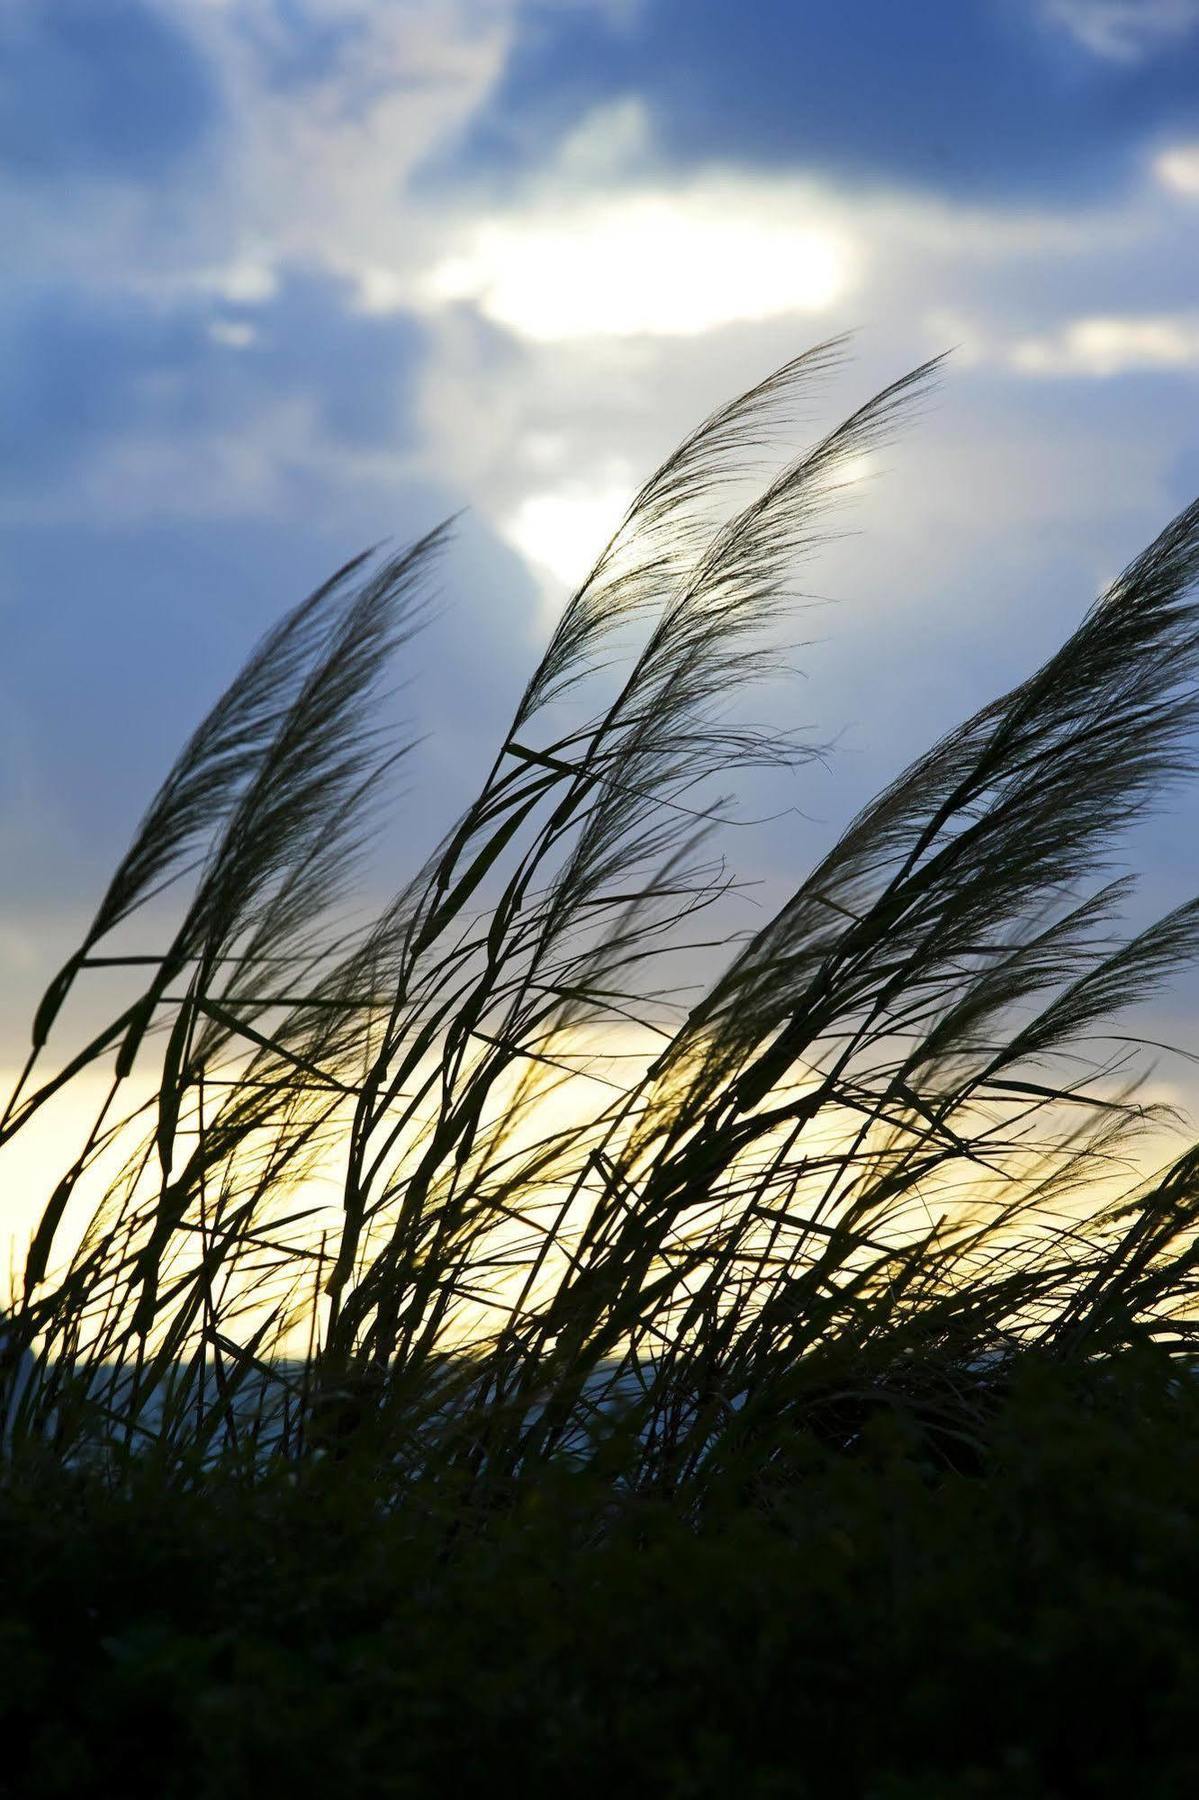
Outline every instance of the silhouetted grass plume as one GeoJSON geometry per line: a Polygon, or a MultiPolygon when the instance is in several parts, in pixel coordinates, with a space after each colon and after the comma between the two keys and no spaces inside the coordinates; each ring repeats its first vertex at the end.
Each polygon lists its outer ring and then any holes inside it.
{"type": "Polygon", "coordinates": [[[8,1143],[81,1079],[105,1084],[93,1122],[54,1175],[4,1322],[3,1441],[120,1469],[143,1455],[184,1476],[227,1453],[264,1462],[365,1457],[388,1498],[431,1482],[463,1509],[506,1504],[524,1481],[561,1464],[604,1471],[620,1492],[669,1500],[696,1518],[730,1490],[759,1496],[787,1477],[789,1431],[849,1445],[879,1410],[915,1409],[948,1459],[968,1456],[982,1415],[1023,1353],[1082,1363],[1151,1340],[1183,1359],[1192,1351],[1199,1150],[1135,1176],[1141,1138],[1160,1118],[1141,1096],[1129,1045],[1097,1065],[1094,1036],[1192,959],[1199,944],[1199,902],[1128,938],[1115,925],[1127,884],[1107,878],[1114,844],[1191,767],[1199,688],[1199,504],[1186,510],[1122,573],[1051,660],[934,745],[868,806],[770,919],[746,937],[727,926],[727,824],[737,770],[801,764],[817,747],[743,719],[743,696],[780,670],[791,573],[818,546],[856,459],[889,435],[937,371],[923,365],[784,460],[842,345],[801,355],[700,425],[647,482],[555,627],[477,795],[430,856],[366,926],[352,922],[345,901],[399,745],[373,722],[382,680],[419,623],[446,526],[392,558],[357,558],[276,627],[196,731],[153,800],[78,949],[47,989],[0,1133],[8,1143]],[[81,991],[99,968],[127,983],[111,1018],[73,1038],[81,991]],[[680,1001],[679,961],[710,970],[705,993],[680,1001]]]}

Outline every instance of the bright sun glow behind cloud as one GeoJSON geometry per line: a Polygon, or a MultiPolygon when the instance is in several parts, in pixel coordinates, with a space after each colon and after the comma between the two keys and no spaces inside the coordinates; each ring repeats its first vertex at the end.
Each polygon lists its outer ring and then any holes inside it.
{"type": "Polygon", "coordinates": [[[572,483],[560,488],[528,494],[498,526],[502,534],[542,577],[547,618],[552,619],[566,595],[578,586],[620,523],[634,492],[633,483],[615,468],[592,484],[572,483]]]}
{"type": "Polygon", "coordinates": [[[815,219],[794,193],[772,194],[721,184],[673,195],[651,192],[478,223],[468,233],[462,248],[436,264],[427,280],[430,301],[472,300],[489,318],[531,340],[550,341],[612,335],[693,336],[733,321],[758,321],[794,312],[821,311],[843,297],[851,281],[853,259],[844,234],[815,219]]]}
{"type": "Polygon", "coordinates": [[[1188,196],[1199,196],[1199,141],[1175,146],[1162,152],[1154,163],[1155,172],[1164,185],[1176,192],[1188,196]]]}

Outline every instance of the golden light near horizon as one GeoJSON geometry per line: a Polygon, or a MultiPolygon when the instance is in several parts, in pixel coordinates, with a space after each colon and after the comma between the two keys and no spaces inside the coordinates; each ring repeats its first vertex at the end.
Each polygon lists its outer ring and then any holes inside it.
{"type": "MultiPolygon", "coordinates": [[[[488,1272],[456,1300],[441,1336],[443,1348],[478,1350],[517,1304],[528,1317],[568,1273],[574,1243],[595,1199],[594,1186],[579,1178],[590,1149],[606,1139],[602,1116],[621,1090],[632,1091],[660,1047],[660,1040],[630,1026],[563,1034],[540,1066],[513,1066],[491,1097],[480,1133],[502,1132],[482,1161],[476,1263],[488,1272]],[[487,1191],[524,1167],[539,1169],[515,1215],[506,1204],[488,1220],[487,1191]],[[543,1245],[546,1259],[531,1288],[525,1283],[543,1245]],[[549,1167],[540,1169],[542,1149],[557,1144],[549,1167]]],[[[1038,1182],[1050,1171],[1034,1144],[1002,1170],[978,1164],[951,1165],[902,1199],[856,1222],[861,1246],[847,1255],[846,1269],[863,1268],[880,1249],[900,1255],[931,1230],[965,1250],[959,1278],[968,1280],[973,1268],[971,1241],[978,1232],[982,1261],[1040,1239],[1049,1247],[1064,1224],[1084,1225],[1121,1200],[1187,1143],[1185,1096],[1177,1086],[1156,1077],[1145,1084],[1144,1103],[1164,1110],[1159,1126],[1104,1165],[1091,1166],[1085,1185],[1037,1199],[1038,1182]],[[1023,1188],[1027,1190],[1007,1228],[991,1228],[1023,1188]]],[[[333,1118],[322,1149],[300,1178],[265,1196],[253,1228],[265,1244],[274,1238],[276,1221],[303,1217],[301,1230],[285,1233],[293,1262],[236,1308],[244,1333],[287,1299],[273,1354],[301,1359],[329,1311],[321,1283],[345,1220],[344,1176],[349,1114],[333,1118]],[[328,1239],[328,1259],[316,1261],[322,1237],[328,1239]]],[[[47,1200],[87,1136],[110,1084],[99,1071],[86,1071],[0,1150],[0,1306],[9,1306],[20,1291],[25,1255],[47,1200]]],[[[817,1256],[829,1229],[852,1211],[857,1181],[867,1179],[874,1152],[857,1143],[860,1115],[834,1103],[823,1108],[804,1130],[803,1149],[786,1181],[784,1242],[813,1244],[817,1256]],[[824,1170],[843,1159],[846,1183],[829,1191],[824,1170]]],[[[78,1184],[56,1234],[47,1280],[62,1279],[99,1211],[110,1211],[123,1169],[154,1136],[156,1087],[144,1078],[128,1080],[111,1119],[131,1118],[78,1184]]],[[[361,1249],[363,1267],[385,1247],[408,1180],[428,1145],[432,1114],[414,1117],[382,1185],[394,1192],[372,1219],[361,1249]]],[[[730,1164],[725,1181],[679,1227],[678,1244],[740,1211],[737,1189],[779,1146],[775,1131],[730,1164]]],[[[177,1234],[172,1266],[180,1273],[193,1261],[201,1241],[194,1204],[177,1234]]],[[[779,1232],[768,1209],[744,1236],[747,1259],[779,1232]]],[[[161,1174],[151,1153],[135,1187],[141,1203],[153,1206],[161,1174]]],[[[253,1184],[256,1152],[247,1145],[243,1170],[227,1172],[230,1195],[253,1184]]],[[[637,1135],[635,1113],[611,1141],[610,1154],[619,1157],[637,1135]]],[[[763,1111],[813,1085],[811,1077],[762,1101],[763,1111]]],[[[180,1141],[191,1141],[197,1120],[189,1108],[180,1120],[180,1141]]],[[[229,1293],[234,1296],[248,1277],[235,1266],[229,1293]]],[[[876,1129],[881,1144],[891,1129],[880,1121],[876,1129]]]]}
{"type": "MultiPolygon", "coordinates": [[[[111,1076],[95,1067],[78,1074],[0,1148],[0,1309],[19,1296],[29,1244],[57,1184],[90,1139],[94,1123],[101,1114],[114,1135],[78,1180],[55,1234],[45,1280],[50,1286],[62,1279],[97,1217],[113,1216],[118,1194],[152,1208],[163,1177],[152,1148],[157,1112],[157,1071],[133,1076],[118,1085],[110,1106],[111,1076]],[[144,1165],[135,1183],[125,1188],[125,1175],[140,1158],[144,1165]]],[[[502,1156],[519,1165],[522,1157],[534,1161],[539,1146],[558,1139],[564,1150],[586,1132],[620,1085],[651,1061],[659,1042],[647,1032],[616,1025],[600,1032],[566,1034],[550,1060],[515,1065],[496,1089],[480,1128],[484,1138],[492,1127],[503,1132],[502,1156]]],[[[279,1215],[302,1216],[302,1229],[290,1235],[299,1256],[309,1259],[325,1233],[332,1245],[345,1221],[344,1187],[350,1118],[345,1109],[331,1117],[319,1150],[298,1178],[266,1193],[254,1229],[266,1233],[279,1215]]],[[[378,1251],[387,1238],[405,1180],[426,1148],[437,1106],[414,1115],[389,1159],[389,1172],[382,1185],[396,1188],[390,1204],[381,1206],[366,1235],[364,1250],[378,1251]]],[[[515,1258],[511,1276],[500,1280],[488,1303],[466,1308],[452,1339],[467,1342],[521,1289],[524,1265],[515,1258]]],[[[304,1348],[313,1289],[311,1281],[300,1281],[302,1318],[279,1342],[283,1353],[304,1348]]],[[[520,1235],[500,1215],[487,1240],[492,1254],[508,1254],[520,1235]]],[[[240,1179],[252,1186],[258,1152],[249,1143],[241,1154],[243,1172],[231,1166],[223,1178],[235,1194],[240,1179]]],[[[189,1147],[199,1126],[195,1092],[178,1121],[177,1144],[189,1147]]],[[[549,1181],[530,1201],[531,1215],[559,1207],[563,1190],[549,1181]]],[[[192,1204],[177,1236],[179,1254],[198,1244],[196,1207],[192,1204]]],[[[15,1067],[0,1071],[0,1102],[12,1091],[19,1072],[15,1067]]],[[[439,1066],[433,1054],[416,1070],[414,1088],[439,1066]]],[[[277,1289],[266,1287],[259,1307],[263,1313],[275,1304],[277,1289]]],[[[270,1125],[260,1135],[267,1155],[276,1130],[270,1125]]],[[[209,1108],[219,1102],[219,1088],[209,1092],[209,1108]]]]}
{"type": "MultiPolygon", "coordinates": [[[[94,1123],[101,1114],[112,1085],[110,1073],[98,1068],[84,1069],[0,1147],[0,1306],[7,1306],[19,1291],[31,1238],[56,1187],[88,1139],[94,1123]]],[[[82,1240],[98,1207],[146,1130],[152,1129],[153,1113],[149,1110],[157,1093],[152,1080],[133,1076],[110,1112],[110,1124],[144,1107],[141,1127],[128,1126],[116,1136],[77,1182],[57,1231],[47,1275],[52,1280],[61,1277],[82,1240]]],[[[14,1066],[0,1070],[0,1106],[9,1099],[20,1073],[14,1066]]]]}

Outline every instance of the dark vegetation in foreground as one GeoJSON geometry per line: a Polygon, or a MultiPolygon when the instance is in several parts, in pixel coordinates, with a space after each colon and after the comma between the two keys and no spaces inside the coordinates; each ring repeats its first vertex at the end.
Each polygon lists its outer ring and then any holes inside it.
{"type": "Polygon", "coordinates": [[[1192,770],[1199,694],[1199,504],[1187,510],[1123,573],[1046,665],[946,736],[865,809],[777,911],[745,928],[724,856],[736,768],[798,766],[814,748],[739,711],[760,678],[779,674],[788,579],[858,457],[881,442],[930,370],[900,380],[753,490],[762,460],[838,358],[835,345],[801,357],[705,422],[652,477],[554,631],[478,796],[428,860],[366,926],[348,910],[349,879],[396,749],[371,723],[379,682],[416,622],[440,530],[390,561],[353,563],[275,628],[190,740],[34,1022],[28,1063],[0,1118],[0,1150],[79,1084],[104,1096],[49,1188],[0,1336],[8,1734],[17,1793],[246,1793],[263,1785],[394,1793],[501,1783],[680,1793],[1191,1793],[1197,1766],[1180,1724],[1194,1701],[1194,1353],[1199,1151],[1143,1092],[1145,1047],[1118,1018],[1195,958],[1199,902],[1129,937],[1116,924],[1130,885],[1111,876],[1121,836],[1192,770]]]}
{"type": "Polygon", "coordinates": [[[886,1407],[865,1418],[850,1455],[803,1428],[782,1431],[770,1476],[755,1456],[714,1491],[698,1527],[662,1496],[614,1498],[603,1471],[541,1468],[465,1532],[456,1494],[419,1485],[402,1509],[381,1513],[369,1461],[275,1469],[251,1483],[229,1468],[169,1492],[152,1464],[136,1467],[120,1490],[29,1463],[0,1499],[0,1675],[8,1793],[26,1800],[221,1800],[270,1794],[616,1796],[868,1796],[883,1800],[1035,1800],[1082,1795],[1124,1800],[1189,1800],[1198,1789],[1199,1392],[1170,1378],[1167,1358],[1141,1352],[1096,1370],[1022,1357],[1006,1393],[989,1398],[971,1448],[948,1447],[914,1410],[886,1407]]]}

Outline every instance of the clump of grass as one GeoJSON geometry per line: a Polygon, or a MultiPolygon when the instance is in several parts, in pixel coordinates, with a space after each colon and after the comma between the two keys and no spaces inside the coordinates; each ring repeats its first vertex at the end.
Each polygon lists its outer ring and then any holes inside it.
{"type": "Polygon", "coordinates": [[[1134,1179],[1139,1139],[1162,1115],[1142,1100],[1127,1045],[1096,1065],[1094,1036],[1195,956],[1199,902],[1128,938],[1115,929],[1128,884],[1104,878],[1115,841],[1190,769],[1199,690],[1199,504],[1188,508],[1119,576],[1048,663],[944,737],[869,804],[766,924],[741,937],[725,925],[727,782],[740,768],[800,765],[815,747],[734,716],[725,703],[777,672],[792,569],[815,549],[847,472],[927,390],[935,362],[901,379],[793,456],[745,500],[743,487],[841,355],[835,342],[800,356],[704,422],[649,479],[555,627],[477,796],[417,872],[365,927],[347,925],[344,900],[398,747],[372,723],[380,681],[418,623],[446,526],[391,559],[357,558],[276,627],[198,729],[157,793],[78,950],[46,990],[25,1070],[0,1119],[0,1145],[24,1131],[71,1082],[105,1072],[103,1104],[48,1196],[5,1322],[0,1393],[5,1443],[120,1467],[143,1454],[181,1475],[212,1461],[366,1457],[390,1496],[430,1481],[485,1512],[558,1463],[607,1470],[620,1488],[702,1514],[718,1493],[769,1489],[791,1430],[847,1446],[882,1409],[914,1410],[948,1456],[967,1455],[992,1392],[1023,1354],[1081,1363],[1151,1340],[1182,1359],[1191,1352],[1199,1150],[1134,1179]],[[123,1003],[82,1045],[60,1048],[80,986],[101,966],[128,981],[123,1003]],[[707,991],[683,1007],[672,973],[681,952],[707,958],[707,991]],[[165,949],[126,948],[138,920],[161,919],[173,904],[165,949]],[[117,1156],[88,1225],[71,1240],[71,1208],[117,1156]]]}
{"type": "Polygon", "coordinates": [[[25,1799],[240,1800],[274,1787],[295,1795],[494,1795],[497,1786],[530,1795],[873,1796],[888,1800],[1052,1800],[1075,1795],[1181,1800],[1196,1788],[1194,1615],[1199,1604],[1199,1387],[1169,1382],[1167,1358],[1141,1351],[1098,1367],[1026,1356],[994,1408],[976,1470],[948,1469],[916,1419],[892,1408],[868,1423],[850,1456],[797,1427],[786,1438],[791,1477],[750,1507],[731,1488],[714,1495],[698,1527],[663,1495],[613,1496],[603,1470],[540,1466],[523,1481],[518,1499],[443,1549],[459,1511],[455,1494],[434,1480],[388,1512],[361,1461],[277,1463],[252,1484],[224,1463],[166,1504],[156,1468],[133,1459],[119,1490],[26,1457],[0,1493],[0,1702],[8,1791],[25,1799]]]}

